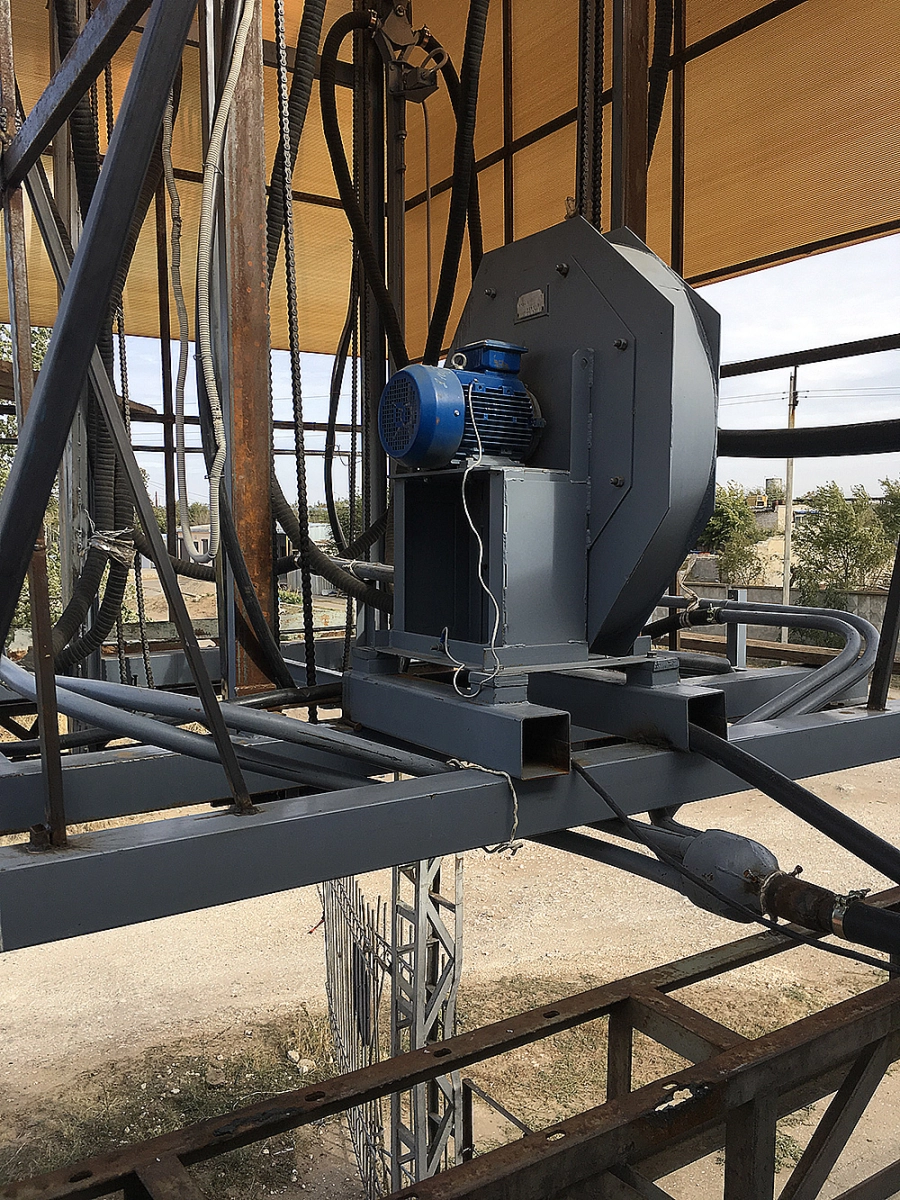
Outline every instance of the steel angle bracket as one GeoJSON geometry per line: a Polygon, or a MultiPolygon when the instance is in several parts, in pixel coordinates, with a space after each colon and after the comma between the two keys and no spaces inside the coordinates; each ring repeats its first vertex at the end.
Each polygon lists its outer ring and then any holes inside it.
{"type": "Polygon", "coordinates": [[[725,694],[713,688],[678,682],[645,684],[632,682],[630,671],[623,674],[593,669],[563,672],[531,672],[528,677],[528,697],[531,702],[563,709],[569,713],[573,724],[639,742],[665,745],[681,750],[689,750],[689,725],[693,723],[725,737],[727,733],[725,694]]]}

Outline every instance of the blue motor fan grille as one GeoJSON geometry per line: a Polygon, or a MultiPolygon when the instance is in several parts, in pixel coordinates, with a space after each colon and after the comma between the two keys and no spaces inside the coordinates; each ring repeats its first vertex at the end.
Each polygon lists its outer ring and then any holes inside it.
{"type": "Polygon", "coordinates": [[[413,364],[395,373],[384,388],[379,407],[379,431],[383,449],[392,458],[413,469],[438,467],[478,455],[480,444],[482,456],[505,458],[517,463],[526,461],[534,450],[543,425],[535,402],[517,375],[524,347],[486,340],[463,348],[451,357],[452,368],[413,364]]]}
{"type": "Polygon", "coordinates": [[[394,374],[387,384],[382,397],[379,410],[379,430],[383,448],[390,457],[400,458],[407,453],[415,438],[419,424],[419,392],[408,372],[401,371],[394,374]]]}
{"type": "Polygon", "coordinates": [[[511,395],[496,388],[481,387],[476,382],[471,391],[463,384],[467,401],[465,427],[458,454],[465,457],[475,457],[478,453],[478,442],[472,422],[474,414],[483,455],[507,457],[516,462],[522,462],[531,454],[536,437],[535,407],[528,392],[511,395]]]}
{"type": "Polygon", "coordinates": [[[380,401],[378,418],[381,443],[387,454],[407,467],[418,468],[442,466],[449,462],[458,449],[463,434],[465,399],[457,373],[445,368],[414,364],[395,373],[386,385],[380,401]]]}

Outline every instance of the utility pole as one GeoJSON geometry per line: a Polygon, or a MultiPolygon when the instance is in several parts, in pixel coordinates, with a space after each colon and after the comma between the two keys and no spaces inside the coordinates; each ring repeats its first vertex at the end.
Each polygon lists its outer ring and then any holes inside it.
{"type": "MultiPolygon", "coordinates": [[[[791,573],[791,553],[793,513],[794,458],[788,458],[786,464],[785,489],[785,513],[783,575],[783,605],[790,605],[791,573]]],[[[796,411],[798,403],[797,378],[797,365],[791,371],[788,401],[788,428],[792,430],[795,426],[796,411]]],[[[788,643],[788,627],[781,627],[781,643],[788,643]]]]}

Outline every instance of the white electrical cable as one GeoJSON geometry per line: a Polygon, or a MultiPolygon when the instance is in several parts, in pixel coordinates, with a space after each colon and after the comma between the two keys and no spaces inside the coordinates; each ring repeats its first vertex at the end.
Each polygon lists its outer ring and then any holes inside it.
{"type": "Polygon", "coordinates": [[[175,179],[171,153],[174,117],[174,102],[171,93],[163,118],[162,157],[166,186],[170,202],[172,227],[170,236],[171,252],[170,274],[179,327],[179,357],[174,391],[177,489],[179,525],[184,549],[190,560],[196,562],[209,562],[213,555],[202,552],[193,540],[190,518],[186,468],[185,435],[185,386],[189,362],[189,323],[181,272],[181,246],[182,224],[180,197],[175,179]]]}
{"type": "Polygon", "coordinates": [[[484,548],[483,541],[470,512],[466,492],[466,486],[470,472],[481,464],[483,457],[483,447],[475,416],[472,400],[474,383],[470,383],[467,394],[467,403],[475,435],[478,453],[477,458],[469,460],[463,473],[461,489],[463,511],[478,548],[477,563],[477,578],[482,589],[489,599],[494,610],[494,619],[489,647],[494,659],[495,664],[490,674],[478,683],[474,691],[466,692],[462,691],[458,683],[461,673],[466,669],[466,664],[461,662],[452,655],[449,649],[449,628],[444,627],[441,637],[443,651],[447,657],[457,668],[452,679],[453,688],[460,697],[467,699],[474,699],[487,683],[491,682],[501,671],[501,664],[496,650],[496,646],[501,616],[498,602],[483,579],[484,548]]]}
{"type": "Polygon", "coordinates": [[[209,561],[215,558],[220,540],[219,494],[227,452],[226,432],[216,377],[211,337],[210,312],[210,292],[217,186],[217,175],[221,174],[221,166],[226,128],[238,81],[255,9],[255,0],[244,0],[230,64],[213,123],[203,170],[197,269],[197,334],[203,378],[212,417],[215,448],[213,463],[209,473],[210,540],[209,553],[195,561],[209,561]]]}

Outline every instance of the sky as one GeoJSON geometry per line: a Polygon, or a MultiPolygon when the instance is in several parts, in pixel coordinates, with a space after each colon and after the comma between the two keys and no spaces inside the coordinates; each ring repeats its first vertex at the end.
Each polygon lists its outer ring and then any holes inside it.
{"type": "MultiPolygon", "coordinates": [[[[900,235],[894,235],[704,287],[700,294],[722,314],[722,363],[895,333],[900,329],[900,235]]],[[[853,423],[900,417],[900,350],[799,367],[797,426],[853,423]]],[[[721,380],[719,423],[724,428],[766,428],[787,425],[789,370],[721,380]]],[[[880,479],[900,477],[900,453],[841,458],[795,460],[795,496],[799,496],[833,479],[847,491],[860,483],[873,495],[881,494],[880,479]]],[[[720,459],[716,470],[719,483],[735,480],[750,488],[763,483],[767,476],[785,477],[785,461],[720,459]]]]}
{"type": "MultiPolygon", "coordinates": [[[[900,235],[894,235],[706,286],[700,293],[722,316],[722,363],[893,333],[900,331],[900,235]]],[[[884,419],[900,415],[900,350],[799,368],[797,426],[837,424],[884,419]]],[[[789,370],[722,380],[719,425],[728,428],[766,428],[786,425],[789,370]]],[[[857,457],[796,460],[795,496],[834,479],[846,492],[860,483],[873,495],[881,494],[880,479],[900,477],[900,453],[857,457]]],[[[158,341],[128,338],[128,367],[132,398],[162,409],[158,341]]],[[[325,421],[332,360],[328,355],[302,355],[305,419],[325,421]]],[[[718,465],[718,482],[736,481],[749,488],[762,485],[767,476],[785,477],[785,461],[721,459],[718,465]]],[[[277,419],[291,418],[290,364],[285,352],[273,353],[274,414],[277,419]]],[[[161,455],[139,454],[139,460],[150,476],[150,491],[163,499],[164,483],[161,455]]],[[[190,499],[207,500],[201,455],[188,455],[190,499]]],[[[275,466],[286,495],[293,500],[298,494],[293,456],[278,455],[275,466]]],[[[321,456],[308,459],[308,494],[312,503],[324,498],[321,456]]],[[[161,437],[151,425],[135,425],[134,442],[159,444],[161,437]]],[[[335,465],[336,494],[347,495],[346,457],[335,465]]],[[[197,412],[192,358],[188,377],[187,412],[197,412]]],[[[349,363],[339,421],[349,422],[349,363]]],[[[324,434],[309,433],[306,444],[311,451],[324,448],[324,434]]],[[[293,446],[291,431],[276,431],[275,447],[293,446]]],[[[199,445],[197,430],[188,429],[188,444],[199,445]]],[[[339,435],[339,449],[349,449],[349,435],[339,435]]]]}

